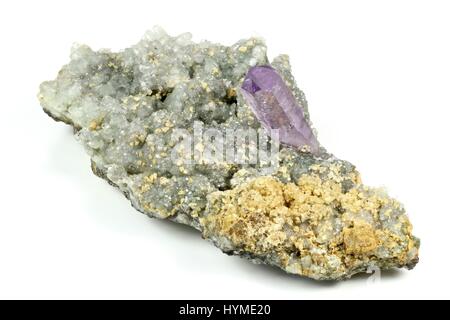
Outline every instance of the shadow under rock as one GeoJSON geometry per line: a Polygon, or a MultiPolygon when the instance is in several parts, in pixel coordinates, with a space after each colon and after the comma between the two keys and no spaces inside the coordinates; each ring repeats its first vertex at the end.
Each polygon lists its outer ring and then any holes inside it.
{"type": "Polygon", "coordinates": [[[319,281],[309,278],[287,273],[281,269],[276,267],[263,264],[256,264],[252,263],[246,259],[238,257],[234,257],[236,265],[238,265],[239,268],[244,269],[253,276],[261,277],[267,280],[268,285],[272,286],[276,283],[286,286],[292,287],[293,285],[298,286],[299,289],[310,288],[328,288],[336,286],[339,283],[336,281],[319,281]]]}
{"type": "MultiPolygon", "coordinates": [[[[263,277],[269,279],[268,283],[273,286],[275,282],[283,285],[296,286],[299,288],[331,288],[342,284],[342,285],[354,283],[365,283],[369,285],[376,283],[377,279],[371,277],[375,274],[362,272],[354,275],[350,279],[336,280],[316,280],[306,277],[290,274],[276,267],[263,264],[254,264],[243,258],[237,257],[233,257],[235,262],[239,268],[246,269],[250,274],[263,277]]],[[[380,282],[397,279],[405,276],[406,271],[399,269],[382,270],[379,278],[380,282]]]]}
{"type": "MultiPolygon", "coordinates": [[[[380,281],[387,280],[391,280],[400,278],[404,276],[406,271],[401,269],[391,269],[387,270],[382,270],[380,274],[380,281]]],[[[355,275],[351,278],[344,281],[362,282],[366,282],[370,281],[370,278],[375,275],[372,273],[366,273],[362,272],[355,275]]]]}
{"type": "Polygon", "coordinates": [[[163,230],[169,234],[170,234],[191,239],[198,239],[205,242],[201,237],[201,232],[187,225],[178,223],[168,220],[163,220],[155,218],[148,217],[148,221],[153,224],[157,224],[159,229],[163,230]]]}
{"type": "MultiPolygon", "coordinates": [[[[230,263],[235,265],[236,269],[244,272],[257,280],[259,278],[264,278],[268,285],[274,285],[277,283],[284,287],[285,286],[292,286],[294,282],[298,288],[326,288],[333,287],[339,283],[336,281],[318,281],[305,277],[300,277],[296,275],[286,273],[286,272],[278,268],[264,264],[255,264],[248,260],[248,259],[237,256],[228,256],[225,258],[230,259],[230,263]]],[[[195,241],[202,245],[209,246],[216,251],[216,255],[226,255],[218,248],[217,248],[211,243],[201,237],[201,233],[197,230],[189,226],[169,221],[161,220],[149,217],[148,222],[158,224],[158,228],[177,237],[179,241],[195,241]]],[[[214,267],[212,263],[211,267],[214,267]]]]}

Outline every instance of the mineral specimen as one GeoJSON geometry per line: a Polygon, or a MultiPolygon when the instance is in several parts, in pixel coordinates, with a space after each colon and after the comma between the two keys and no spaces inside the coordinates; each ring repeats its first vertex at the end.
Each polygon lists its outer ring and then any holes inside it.
{"type": "Polygon", "coordinates": [[[253,38],[240,41],[229,47],[207,42],[194,43],[188,33],[173,38],[157,27],[135,45],[120,52],[94,51],[83,45],[74,46],[70,63],[63,67],[55,80],[41,83],[39,97],[42,108],[53,118],[71,125],[75,130],[77,139],[84,145],[91,158],[93,172],[121,190],[136,209],[150,216],[190,225],[227,254],[233,254],[278,267],[288,272],[317,279],[341,279],[376,268],[414,267],[418,260],[419,240],[412,235],[412,227],[401,204],[381,191],[363,185],[354,166],[346,161],[338,159],[321,147],[313,133],[305,97],[294,83],[287,55],[278,56],[269,64],[263,40],[253,38]],[[279,144],[266,130],[280,129],[279,144]],[[266,158],[261,151],[277,151],[266,158]]]}

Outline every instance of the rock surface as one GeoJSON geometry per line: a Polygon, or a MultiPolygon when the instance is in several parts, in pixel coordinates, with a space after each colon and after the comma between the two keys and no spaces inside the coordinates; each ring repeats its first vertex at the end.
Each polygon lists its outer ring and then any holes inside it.
{"type": "MultiPolygon", "coordinates": [[[[265,44],[259,39],[242,40],[229,47],[208,42],[193,43],[189,34],[172,37],[156,27],[134,46],[117,53],[106,50],[94,51],[83,45],[74,46],[70,63],[63,67],[55,80],[42,83],[39,95],[40,103],[47,114],[74,127],[77,139],[84,145],[91,158],[93,172],[121,190],[136,209],[150,216],[189,225],[197,229],[225,253],[239,255],[257,263],[266,263],[280,268],[288,272],[321,280],[343,279],[372,268],[414,267],[418,260],[419,240],[412,235],[412,227],[401,204],[382,191],[364,186],[354,165],[336,158],[321,147],[312,153],[283,145],[277,154],[278,165],[268,171],[264,163],[222,161],[207,161],[202,156],[206,147],[216,144],[203,141],[174,139],[174,134],[181,130],[185,134],[195,134],[196,126],[213,129],[216,133],[226,135],[227,130],[260,130],[261,124],[239,90],[249,69],[259,65],[269,65],[265,44]]],[[[303,113],[304,120],[308,128],[312,128],[305,96],[295,85],[287,56],[281,55],[269,63],[283,79],[303,113]]],[[[240,151],[242,147],[233,139],[233,147],[240,151]]],[[[269,137],[268,145],[276,145],[269,137]]]]}

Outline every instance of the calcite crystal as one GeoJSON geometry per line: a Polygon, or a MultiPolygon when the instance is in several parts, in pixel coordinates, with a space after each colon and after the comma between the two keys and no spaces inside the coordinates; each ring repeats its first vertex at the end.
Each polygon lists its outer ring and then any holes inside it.
{"type": "MultiPolygon", "coordinates": [[[[245,257],[256,263],[264,263],[278,267],[290,273],[321,280],[339,280],[370,269],[411,268],[418,262],[419,240],[412,235],[412,227],[402,205],[380,190],[364,186],[354,166],[346,161],[338,159],[321,147],[314,135],[305,98],[294,82],[287,55],[278,56],[269,64],[264,41],[254,38],[242,40],[229,47],[208,42],[194,43],[189,34],[172,37],[157,28],[145,34],[139,43],[120,52],[94,51],[83,44],[73,47],[70,62],[62,68],[55,80],[41,83],[39,99],[45,112],[55,119],[71,125],[90,156],[93,172],[121,190],[136,209],[150,216],[189,225],[197,229],[225,253],[245,257]],[[207,162],[206,150],[213,145],[215,156],[224,152],[217,143],[226,140],[232,148],[250,159],[250,152],[243,150],[242,140],[224,139],[229,132],[250,132],[280,128],[280,146],[276,153],[276,164],[268,169],[267,162],[233,161],[229,157],[207,162]],[[210,132],[214,132],[214,140],[204,139],[210,132]],[[205,129],[197,140],[199,127],[205,129]],[[193,139],[178,139],[192,135],[193,139]]],[[[257,141],[267,137],[267,147],[278,145],[276,140],[263,135],[257,141]]]]}

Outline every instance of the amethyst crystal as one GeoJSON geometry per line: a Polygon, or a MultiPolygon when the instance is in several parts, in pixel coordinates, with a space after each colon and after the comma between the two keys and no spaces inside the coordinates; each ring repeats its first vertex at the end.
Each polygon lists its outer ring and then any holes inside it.
{"type": "Polygon", "coordinates": [[[319,144],[312,130],[304,116],[303,110],[296,100],[293,94],[277,71],[273,68],[269,66],[255,66],[249,70],[241,87],[241,91],[246,101],[251,107],[255,115],[269,135],[273,129],[278,129],[280,143],[297,148],[301,148],[308,146],[310,151],[314,154],[317,154],[319,150],[319,144]]]}

